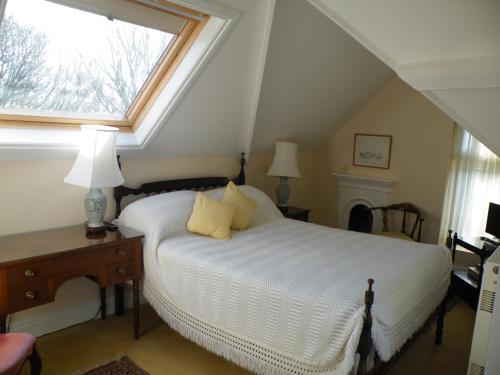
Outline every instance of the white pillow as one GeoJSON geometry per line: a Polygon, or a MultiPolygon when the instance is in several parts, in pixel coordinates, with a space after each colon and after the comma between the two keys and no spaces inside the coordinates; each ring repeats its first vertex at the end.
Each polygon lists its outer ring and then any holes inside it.
{"type": "MultiPolygon", "coordinates": [[[[138,230],[145,234],[147,237],[154,235],[162,239],[177,233],[187,232],[187,222],[191,213],[195,198],[197,192],[191,191],[179,191],[160,194],[138,200],[125,207],[118,219],[114,221],[115,224],[138,230]]],[[[251,186],[245,185],[239,187],[242,192],[257,203],[257,208],[248,228],[254,227],[284,217],[270,198],[263,192],[251,186]]],[[[213,199],[222,200],[225,188],[221,188],[205,192],[206,196],[213,199]]]]}
{"type": "Polygon", "coordinates": [[[186,224],[191,213],[195,198],[196,192],[192,191],[178,191],[176,192],[164,193],[140,199],[127,206],[113,223],[141,231],[147,236],[156,235],[161,236],[158,238],[164,238],[173,234],[187,231],[186,224]]]}

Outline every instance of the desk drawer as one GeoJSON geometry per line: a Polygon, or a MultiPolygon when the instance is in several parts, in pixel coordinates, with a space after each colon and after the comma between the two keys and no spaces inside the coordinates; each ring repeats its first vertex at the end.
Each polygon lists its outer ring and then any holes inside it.
{"type": "Polygon", "coordinates": [[[24,284],[28,282],[40,281],[44,281],[46,278],[41,275],[48,273],[46,271],[48,262],[43,262],[41,263],[36,263],[23,267],[7,270],[7,279],[9,284],[24,284]]]}
{"type": "Polygon", "coordinates": [[[50,277],[64,275],[68,273],[77,272],[86,268],[109,264],[113,264],[118,262],[132,260],[134,257],[134,249],[130,244],[125,246],[118,246],[102,249],[97,249],[91,252],[83,254],[79,254],[61,258],[60,260],[44,261],[37,263],[36,261],[31,264],[21,267],[11,269],[7,271],[7,279],[9,284],[23,284],[27,282],[44,281],[50,277]]]}
{"type": "Polygon", "coordinates": [[[96,257],[102,262],[107,264],[124,261],[128,260],[132,260],[134,257],[134,251],[133,246],[128,245],[124,246],[114,247],[110,248],[99,251],[97,251],[96,257]]]}
{"type": "Polygon", "coordinates": [[[106,267],[107,281],[109,285],[115,284],[127,281],[133,278],[135,274],[134,269],[134,261],[129,261],[127,262],[123,262],[111,265],[106,267]]]}
{"type": "Polygon", "coordinates": [[[10,312],[15,312],[49,302],[50,301],[47,282],[29,282],[22,285],[17,285],[9,287],[8,292],[8,304],[10,312]]]}

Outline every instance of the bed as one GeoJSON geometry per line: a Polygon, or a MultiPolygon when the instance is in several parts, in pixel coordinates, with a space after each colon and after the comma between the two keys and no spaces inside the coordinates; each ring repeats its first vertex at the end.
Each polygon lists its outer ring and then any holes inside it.
{"type": "Polygon", "coordinates": [[[145,232],[144,255],[144,296],[166,323],[184,336],[213,352],[258,374],[332,374],[364,373],[381,369],[397,355],[438,311],[439,315],[437,341],[441,339],[447,291],[450,279],[451,262],[448,250],[441,247],[357,233],[286,219],[263,191],[244,185],[243,159],[240,175],[235,179],[244,193],[257,202],[257,211],[248,229],[240,232],[233,231],[231,241],[221,241],[189,233],[186,228],[196,190],[206,190],[208,196],[218,199],[222,197],[224,185],[230,180],[220,177],[168,181],[146,184],[137,189],[122,187],[115,190],[120,225],[134,228],[145,232]],[[121,213],[121,199],[128,194],[150,194],[174,190],[180,191],[154,195],[129,204],[121,213]]]}

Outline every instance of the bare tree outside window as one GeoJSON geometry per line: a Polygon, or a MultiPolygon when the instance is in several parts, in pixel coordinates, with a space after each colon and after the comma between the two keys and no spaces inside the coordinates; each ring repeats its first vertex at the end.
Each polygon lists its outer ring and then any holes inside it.
{"type": "MultiPolygon", "coordinates": [[[[117,24],[114,33],[107,40],[111,52],[108,58],[96,58],[90,61],[87,73],[91,81],[92,88],[98,103],[105,107],[107,112],[126,112],[149,75],[152,69],[161,57],[161,53],[154,52],[159,50],[151,48],[150,33],[127,28],[117,24]]],[[[171,38],[164,36],[160,42],[162,52],[166,48],[171,38]]]]}
{"type": "Polygon", "coordinates": [[[47,39],[43,33],[39,33],[31,27],[18,25],[11,16],[6,16],[3,21],[0,30],[0,106],[4,108],[24,108],[34,102],[36,107],[47,92],[47,68],[45,67],[46,57],[45,50],[47,43],[47,39]]]}
{"type": "Polygon", "coordinates": [[[105,28],[104,41],[99,40],[100,49],[96,47],[95,53],[82,53],[68,52],[61,57],[52,51],[50,35],[34,27],[19,22],[11,15],[6,15],[0,29],[0,108],[15,110],[102,115],[109,115],[122,117],[130,106],[172,39],[173,35],[118,21],[106,21],[105,28]]]}

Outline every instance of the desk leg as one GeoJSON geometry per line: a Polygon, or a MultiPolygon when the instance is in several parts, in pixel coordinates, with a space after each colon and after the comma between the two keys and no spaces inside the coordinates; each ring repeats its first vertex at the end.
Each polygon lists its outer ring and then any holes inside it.
{"type": "Polygon", "coordinates": [[[6,333],[6,325],[7,315],[0,314],[0,333],[6,333]]]}
{"type": "Polygon", "coordinates": [[[124,313],[124,304],[123,299],[124,301],[123,292],[124,294],[123,288],[123,284],[118,284],[114,286],[115,290],[115,314],[118,315],[123,315],[124,313]]]}
{"type": "Polygon", "coordinates": [[[106,302],[106,288],[101,287],[100,290],[101,308],[101,317],[103,320],[106,319],[106,307],[107,309],[106,302]]]}
{"type": "Polygon", "coordinates": [[[140,307],[139,290],[139,281],[135,279],[133,281],[133,308],[134,320],[133,324],[134,334],[134,339],[138,340],[139,336],[140,327],[139,324],[139,312],[140,307]]]}

